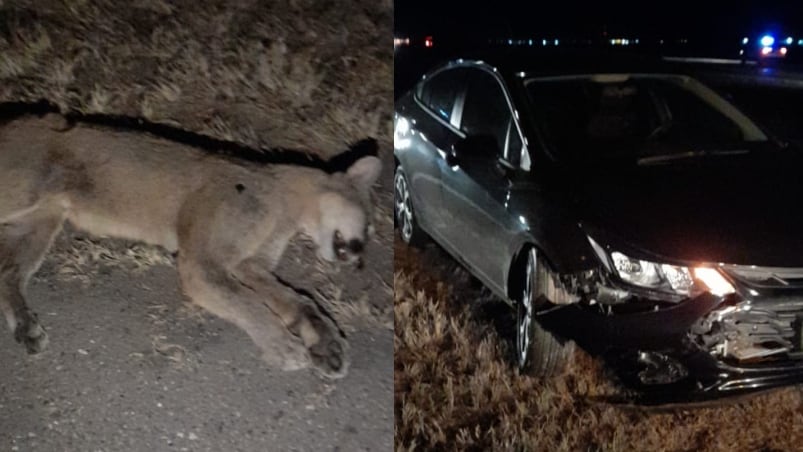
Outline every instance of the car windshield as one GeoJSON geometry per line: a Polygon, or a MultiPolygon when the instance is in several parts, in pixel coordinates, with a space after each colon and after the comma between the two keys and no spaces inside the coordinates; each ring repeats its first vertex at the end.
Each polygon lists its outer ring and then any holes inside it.
{"type": "Polygon", "coordinates": [[[766,141],[766,137],[756,125],[713,91],[690,77],[675,75],[612,74],[533,78],[525,80],[526,90],[533,107],[537,127],[554,157],[559,160],[575,163],[628,160],[644,163],[720,153],[724,154],[746,152],[747,142],[766,141]]]}

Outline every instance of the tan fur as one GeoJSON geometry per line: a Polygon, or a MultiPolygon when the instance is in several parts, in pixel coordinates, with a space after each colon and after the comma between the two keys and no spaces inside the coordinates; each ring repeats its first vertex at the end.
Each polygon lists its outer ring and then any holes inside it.
{"type": "Polygon", "coordinates": [[[139,133],[119,131],[80,124],[68,129],[60,116],[24,117],[0,128],[0,305],[16,338],[33,353],[43,350],[48,336],[24,301],[25,288],[30,275],[35,272],[65,220],[92,234],[139,240],[178,252],[178,269],[183,289],[196,304],[244,329],[262,350],[264,360],[285,370],[312,367],[328,377],[343,377],[348,367],[347,345],[332,322],[311,302],[277,280],[273,273],[289,241],[299,233],[315,241],[320,258],[331,261],[357,262],[369,221],[368,194],[380,171],[378,158],[363,157],[344,173],[329,174],[314,168],[289,165],[260,165],[227,159],[185,145],[139,133]]]}

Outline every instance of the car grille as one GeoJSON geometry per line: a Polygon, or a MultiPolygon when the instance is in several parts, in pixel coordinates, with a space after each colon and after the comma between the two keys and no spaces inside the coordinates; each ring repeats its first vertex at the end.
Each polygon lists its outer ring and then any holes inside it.
{"type": "Polygon", "coordinates": [[[764,267],[737,265],[724,265],[720,268],[735,279],[750,287],[757,288],[765,288],[782,289],[786,288],[795,289],[799,289],[803,288],[803,268],[764,267]]]}
{"type": "Polygon", "coordinates": [[[754,303],[747,301],[712,312],[692,329],[692,333],[696,338],[698,343],[708,349],[715,357],[747,363],[786,360],[803,360],[803,341],[801,337],[801,322],[803,322],[803,297],[798,298],[785,298],[754,303]]]}

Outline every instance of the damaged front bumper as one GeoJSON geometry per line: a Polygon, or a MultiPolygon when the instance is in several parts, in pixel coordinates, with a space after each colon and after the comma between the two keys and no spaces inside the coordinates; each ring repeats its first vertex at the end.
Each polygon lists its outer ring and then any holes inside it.
{"type": "MultiPolygon", "coordinates": [[[[539,314],[539,320],[544,327],[559,336],[573,340],[588,352],[602,357],[627,387],[638,390],[640,403],[651,404],[693,402],[740,394],[803,382],[803,277],[798,280],[774,278],[772,271],[749,280],[726,271],[738,291],[721,297],[707,293],[675,303],[667,303],[642,297],[631,302],[609,305],[585,301],[552,309],[539,314]]],[[[607,284],[605,290],[614,291],[625,289],[607,284]]]]}

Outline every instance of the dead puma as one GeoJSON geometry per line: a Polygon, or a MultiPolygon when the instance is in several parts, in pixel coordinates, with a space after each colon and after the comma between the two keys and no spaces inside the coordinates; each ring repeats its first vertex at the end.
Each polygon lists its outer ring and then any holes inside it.
{"type": "Polygon", "coordinates": [[[343,377],[348,368],[347,347],[334,324],[311,303],[278,281],[273,273],[290,239],[300,233],[315,241],[320,259],[356,264],[364,244],[369,213],[368,192],[380,173],[379,159],[370,156],[359,159],[344,173],[328,174],[320,169],[291,165],[261,165],[224,158],[186,145],[144,134],[79,124],[63,131],[63,117],[49,114],[44,117],[23,117],[0,128],[0,305],[15,336],[33,354],[46,348],[47,334],[25,302],[26,286],[65,221],[92,234],[140,240],[178,252],[177,265],[183,290],[196,304],[244,329],[261,349],[267,363],[287,370],[311,367],[328,377],[343,377]]]}

